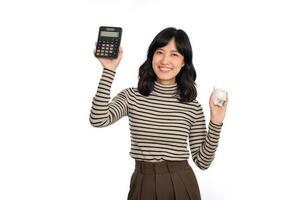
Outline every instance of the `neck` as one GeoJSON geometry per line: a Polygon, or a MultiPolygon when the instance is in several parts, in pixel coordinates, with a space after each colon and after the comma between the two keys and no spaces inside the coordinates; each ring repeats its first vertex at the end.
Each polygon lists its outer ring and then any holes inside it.
{"type": "Polygon", "coordinates": [[[175,79],[167,80],[162,80],[156,79],[157,82],[163,85],[172,85],[176,83],[176,80],[175,79]]]}
{"type": "Polygon", "coordinates": [[[177,84],[176,82],[172,84],[165,84],[159,83],[159,82],[155,80],[154,82],[154,86],[153,90],[158,93],[168,95],[172,95],[176,94],[177,88],[177,84]]]}

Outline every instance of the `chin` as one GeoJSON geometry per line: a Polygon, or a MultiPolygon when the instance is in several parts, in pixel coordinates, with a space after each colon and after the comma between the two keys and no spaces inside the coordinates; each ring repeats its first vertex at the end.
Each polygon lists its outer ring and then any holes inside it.
{"type": "Polygon", "coordinates": [[[161,80],[165,81],[173,79],[173,77],[172,76],[162,75],[158,75],[157,78],[161,80]]]}
{"type": "MultiPolygon", "coordinates": [[[[160,79],[158,80],[166,82],[174,79],[175,77],[159,76],[157,76],[157,80],[160,79]]],[[[175,80],[176,80],[176,79],[175,78],[175,80]]]]}

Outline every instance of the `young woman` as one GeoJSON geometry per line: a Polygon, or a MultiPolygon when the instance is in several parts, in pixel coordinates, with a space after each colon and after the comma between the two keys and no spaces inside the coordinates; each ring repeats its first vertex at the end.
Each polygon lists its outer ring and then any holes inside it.
{"type": "Polygon", "coordinates": [[[156,35],[149,47],[146,61],[139,67],[139,79],[137,87],[132,87],[124,89],[120,92],[109,103],[111,86],[123,53],[122,48],[119,48],[119,56],[115,59],[98,58],[103,67],[103,71],[96,94],[93,99],[90,117],[90,124],[95,127],[106,127],[117,121],[124,116],[128,116],[130,125],[131,143],[130,155],[135,161],[135,169],[131,176],[128,200],[178,200],[197,200],[201,199],[199,186],[195,175],[188,161],[189,156],[188,141],[193,161],[200,169],[204,170],[208,168],[214,159],[227,106],[228,98],[222,106],[214,105],[211,94],[209,101],[210,109],[210,119],[207,132],[205,118],[201,104],[196,100],[197,92],[195,86],[196,72],[192,62],[192,48],[187,34],[182,30],[170,27],[163,30],[156,35]]]}

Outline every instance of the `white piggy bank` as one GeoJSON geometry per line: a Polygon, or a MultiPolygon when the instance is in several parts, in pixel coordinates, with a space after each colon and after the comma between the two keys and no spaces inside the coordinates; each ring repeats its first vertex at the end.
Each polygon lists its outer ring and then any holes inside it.
{"type": "Polygon", "coordinates": [[[213,98],[213,103],[216,105],[222,106],[223,104],[226,100],[226,92],[225,90],[221,88],[216,88],[214,85],[214,90],[212,98],[213,98]]]}

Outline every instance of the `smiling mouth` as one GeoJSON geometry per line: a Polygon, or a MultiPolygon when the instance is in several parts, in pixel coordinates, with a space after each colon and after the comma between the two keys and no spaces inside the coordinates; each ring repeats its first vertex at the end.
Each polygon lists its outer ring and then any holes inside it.
{"type": "Polygon", "coordinates": [[[159,66],[160,71],[165,72],[171,71],[171,68],[163,67],[161,67],[159,66]]]}

